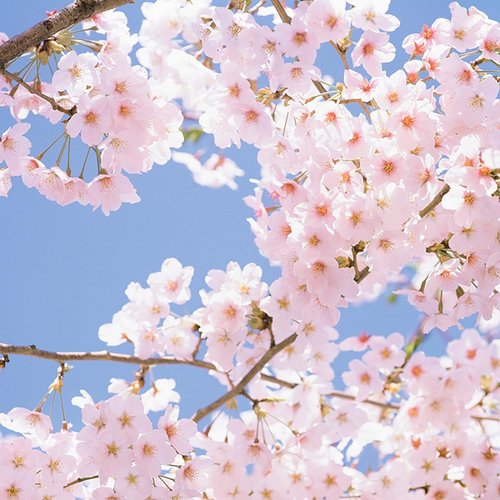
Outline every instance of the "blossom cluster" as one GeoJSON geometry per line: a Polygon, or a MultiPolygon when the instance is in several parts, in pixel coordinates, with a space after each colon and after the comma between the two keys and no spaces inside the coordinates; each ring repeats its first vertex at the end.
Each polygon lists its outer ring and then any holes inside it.
{"type": "Polygon", "coordinates": [[[0,425],[24,436],[0,441],[0,491],[10,498],[22,498],[26,491],[35,492],[36,498],[249,498],[338,498],[349,494],[368,499],[398,494],[398,498],[494,498],[498,491],[498,418],[495,392],[500,374],[500,342],[487,343],[476,329],[467,329],[447,346],[447,355],[440,358],[416,350],[423,334],[406,340],[400,332],[385,336],[364,334],[339,340],[338,331],[322,327],[296,313],[289,331],[297,337],[280,351],[280,337],[274,338],[274,319],[262,311],[270,297],[259,268],[252,264],[242,268],[231,262],[225,271],[211,270],[205,279],[211,291],[201,291],[203,306],[188,317],[165,319],[157,334],[154,350],[136,333],[135,323],[154,314],[169,315],[166,308],[158,314],[159,296],[167,303],[183,303],[190,299],[189,283],[193,269],[167,258],[161,271],[148,276],[148,290],[133,282],[126,290],[131,301],[117,314],[127,320],[119,326],[117,321],[102,327],[100,335],[111,344],[129,339],[144,360],[164,359],[165,352],[177,361],[204,367],[230,390],[267,354],[267,362],[251,376],[241,397],[230,408],[242,405],[237,417],[228,410],[215,416],[203,432],[196,432],[200,417],[179,420],[179,398],[172,380],[156,379],[147,390],[137,377],[131,382],[113,379],[109,389],[117,395],[96,404],[85,391],[72,402],[82,409],[82,428],[74,432],[66,425],[61,432],[53,432],[50,418],[40,411],[16,408],[0,416],[0,425]],[[331,367],[338,354],[351,356],[348,368],[338,378],[331,367]],[[201,346],[185,349],[197,320],[201,346]],[[364,473],[363,463],[375,450],[379,457],[379,465],[364,473]],[[154,429],[148,412],[164,412],[154,429]],[[169,332],[175,319],[185,325],[174,329],[175,339],[169,332]],[[127,331],[122,339],[112,332],[127,331]]]}
{"type": "MultiPolygon", "coordinates": [[[[1,170],[0,195],[6,196],[11,186],[11,177],[19,175],[27,187],[33,187],[49,199],[63,205],[75,202],[101,209],[106,214],[118,209],[123,202],[136,203],[139,198],[130,180],[124,173],[135,174],[149,171],[154,164],[165,164],[171,157],[171,148],[179,148],[184,140],[180,128],[183,118],[180,109],[168,99],[165,93],[150,80],[144,68],[132,65],[130,53],[138,36],[130,34],[125,15],[119,12],[107,12],[94,17],[86,30],[94,29],[106,37],[98,43],[85,39],[81,41],[70,30],[62,39],[64,54],[57,61],[57,69],[49,82],[43,82],[38,71],[33,82],[26,82],[41,91],[37,94],[5,76],[0,76],[0,106],[8,106],[17,123],[3,133],[0,142],[0,164],[4,161],[7,167],[1,170]],[[63,123],[63,133],[57,140],[63,140],[61,152],[53,165],[43,163],[45,151],[37,156],[31,156],[31,143],[25,135],[31,125],[26,122],[30,114],[43,116],[53,124],[63,123]],[[68,143],[77,136],[88,149],[79,174],[75,170],[68,143]],[[85,171],[90,152],[96,157],[97,173],[89,176],[85,171]],[[98,52],[75,52],[78,43],[93,47],[98,52]]],[[[41,57],[38,51],[31,66],[41,57]]]]}
{"type": "Polygon", "coordinates": [[[186,459],[192,448],[190,442],[196,433],[196,424],[188,419],[178,419],[178,408],[168,405],[156,428],[148,417],[140,398],[135,394],[118,395],[96,404],[83,390],[83,397],[74,398],[74,403],[81,408],[83,428],[78,432],[70,431],[53,432],[50,418],[39,411],[31,411],[16,407],[7,414],[2,414],[0,423],[6,428],[20,433],[23,437],[9,437],[0,443],[0,490],[2,498],[25,498],[50,499],[94,498],[98,499],[123,498],[145,498],[153,499],[168,498],[176,496],[192,497],[208,487],[209,458],[186,459]]]}
{"type": "MultiPolygon", "coordinates": [[[[402,42],[410,60],[392,74],[385,70],[396,54],[389,35],[400,23],[388,12],[390,0],[316,0],[299,2],[294,10],[275,0],[272,7],[234,2],[223,9],[208,1],[159,0],[141,5],[145,18],[137,37],[129,33],[124,16],[114,11],[93,17],[92,26],[107,37],[94,53],[72,51],[75,40],[70,31],[58,41],[69,38],[51,81],[17,86],[16,80],[0,77],[0,105],[9,108],[17,121],[0,139],[0,195],[9,192],[11,176],[20,175],[24,183],[61,204],[78,201],[109,212],[138,199],[127,174],[141,173],[170,159],[170,149],[181,146],[182,109],[219,148],[253,144],[261,170],[253,194],[244,199],[255,215],[249,222],[260,252],[283,272],[268,285],[259,265],[230,262],[225,269],[209,271],[197,310],[180,315],[177,306],[189,304],[194,269],[171,257],[147,279],[147,288],[133,281],[126,290],[128,301],[98,333],[109,347],[129,343],[141,368],[133,380],[111,379],[111,399],[95,403],[86,395],[73,401],[82,409],[82,429],[54,432],[41,406],[33,411],[18,408],[0,416],[0,425],[25,437],[0,440],[0,497],[23,498],[26,491],[41,498],[299,498],[495,499],[499,496],[498,402],[500,343],[485,339],[499,330],[500,237],[498,79],[491,67],[500,63],[500,27],[482,11],[450,3],[451,19],[439,19],[402,42]],[[391,285],[423,315],[416,333],[346,337],[335,329],[343,307],[379,297],[391,285]],[[208,371],[228,392],[189,419],[178,419],[180,397],[171,378],[145,380],[150,365],[189,364],[208,371]],[[64,145],[55,166],[47,169],[41,156],[30,156],[27,116],[30,112],[64,125],[64,145]],[[78,178],[60,165],[66,143],[77,137],[96,155],[98,171],[87,183],[84,179],[85,163],[78,178]],[[444,357],[429,356],[420,347],[435,327],[452,335],[444,357]],[[321,72],[318,62],[327,46],[345,69],[337,81],[321,72]],[[139,66],[134,66],[130,55],[137,38],[139,66]],[[155,427],[147,413],[164,412],[155,427]],[[465,327],[476,314],[477,328],[465,327]]],[[[223,155],[213,155],[203,167],[198,153],[177,153],[172,158],[188,166],[199,185],[235,187],[242,170],[223,155]]]]}
{"type": "Polygon", "coordinates": [[[297,310],[308,310],[311,317],[323,317],[325,325],[337,324],[340,308],[351,302],[375,298],[409,263],[420,265],[419,281],[412,290],[402,290],[415,307],[429,316],[424,329],[447,329],[476,313],[487,321],[498,304],[496,289],[500,276],[497,222],[500,215],[498,199],[498,128],[497,105],[498,81],[479,65],[497,59],[499,25],[476,8],[466,9],[452,2],[450,20],[440,19],[419,34],[407,36],[402,46],[412,56],[402,69],[387,75],[382,66],[393,59],[395,50],[387,33],[397,28],[400,22],[387,12],[390,2],[352,1],[350,10],[344,1],[317,0],[303,3],[270,23],[258,21],[270,13],[263,7],[255,13],[210,6],[207,2],[179,5],[171,11],[163,0],[143,5],[145,19],[140,34],[139,60],[199,119],[200,126],[222,148],[247,142],[257,148],[261,173],[255,195],[246,199],[255,212],[255,219],[250,222],[260,251],[284,271],[275,288],[280,289],[283,280],[288,306],[275,315],[275,322],[297,310]],[[320,83],[325,79],[314,65],[320,46],[326,42],[335,47],[346,67],[342,80],[333,85],[320,83]],[[182,50],[181,36],[194,47],[191,55],[182,50]],[[187,68],[197,86],[184,85],[187,68]],[[349,68],[348,54],[354,66],[358,71],[349,68]],[[159,52],[169,56],[160,60],[159,52]]]}

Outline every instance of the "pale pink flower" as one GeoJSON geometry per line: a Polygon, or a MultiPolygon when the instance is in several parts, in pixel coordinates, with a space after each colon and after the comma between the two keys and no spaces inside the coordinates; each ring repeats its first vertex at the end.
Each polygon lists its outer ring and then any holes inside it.
{"type": "Polygon", "coordinates": [[[284,23],[278,24],[275,29],[275,36],[283,51],[290,57],[298,57],[301,62],[306,62],[312,65],[316,58],[316,52],[320,44],[318,37],[314,29],[309,30],[299,16],[294,16],[290,24],[284,23]]]}
{"type": "Polygon", "coordinates": [[[395,47],[389,42],[389,38],[388,34],[371,31],[366,31],[357,43],[351,55],[354,67],[362,65],[370,75],[377,76],[381,74],[382,68],[382,63],[386,63],[392,61],[395,56],[395,47]]]}
{"type": "Polygon", "coordinates": [[[22,434],[30,438],[36,443],[40,443],[47,439],[52,430],[52,425],[50,417],[36,410],[31,411],[24,408],[17,407],[10,410],[7,414],[1,413],[0,416],[0,424],[6,428],[22,434]]]}
{"type": "Polygon", "coordinates": [[[181,263],[175,258],[168,258],[163,263],[160,272],[153,273],[148,277],[147,282],[153,292],[163,296],[170,302],[178,304],[183,304],[191,299],[191,293],[189,286],[195,269],[191,266],[183,267],[181,263]]]}
{"type": "Polygon", "coordinates": [[[94,210],[100,207],[106,216],[112,211],[118,210],[123,202],[132,203],[137,203],[140,199],[135,190],[132,184],[128,178],[119,173],[114,175],[101,174],[96,177],[88,184],[87,191],[87,200],[92,205],[94,210]]]}
{"type": "Polygon", "coordinates": [[[179,359],[192,359],[192,354],[196,348],[199,338],[195,333],[193,320],[188,317],[177,318],[173,316],[168,316],[163,323],[161,329],[165,343],[165,351],[169,354],[179,359]]]}
{"type": "Polygon", "coordinates": [[[400,26],[399,20],[394,16],[386,13],[389,7],[390,0],[348,0],[353,7],[348,13],[351,18],[354,26],[365,31],[369,30],[376,31],[393,31],[400,26]]]}
{"type": "Polygon", "coordinates": [[[108,323],[100,326],[98,333],[99,339],[109,345],[115,346],[123,343],[129,341],[136,336],[137,325],[133,318],[124,311],[119,312],[114,314],[113,317],[112,323],[108,323]]]}
{"type": "Polygon", "coordinates": [[[499,52],[500,46],[500,25],[498,23],[490,25],[484,34],[480,38],[480,48],[482,52],[482,57],[489,60],[493,61],[497,64],[500,64],[500,56],[499,52]]]}
{"type": "Polygon", "coordinates": [[[139,433],[150,432],[152,425],[145,413],[141,398],[135,394],[125,393],[111,397],[106,401],[103,407],[104,416],[107,423],[106,430],[119,433],[122,438],[133,443],[139,433]]]}
{"type": "Polygon", "coordinates": [[[382,381],[379,376],[377,369],[357,359],[355,359],[349,363],[349,371],[347,371],[342,374],[342,378],[345,384],[354,391],[356,399],[362,400],[367,398],[369,395],[382,389],[382,381]]]}
{"type": "Polygon", "coordinates": [[[198,185],[216,188],[227,186],[234,191],[238,188],[234,178],[243,176],[244,172],[230,159],[222,155],[213,154],[202,164],[197,157],[197,155],[192,155],[188,153],[179,152],[173,154],[173,160],[186,166],[193,175],[194,180],[198,185]]]}
{"type": "Polygon", "coordinates": [[[336,43],[348,35],[350,27],[350,16],[346,15],[345,0],[314,0],[308,7],[306,15],[306,22],[320,42],[323,42],[331,40],[336,43]]]}
{"type": "Polygon", "coordinates": [[[374,366],[379,369],[391,370],[402,365],[405,359],[405,354],[403,350],[404,339],[402,335],[398,333],[394,333],[386,337],[376,336],[372,336],[368,342],[370,349],[362,358],[367,364],[374,366]]]}
{"type": "Polygon", "coordinates": [[[257,102],[245,102],[237,106],[234,117],[240,138],[247,143],[258,145],[265,144],[272,137],[273,123],[267,111],[261,103],[257,102]]]}
{"type": "Polygon", "coordinates": [[[168,405],[163,416],[158,421],[158,428],[163,430],[165,432],[167,440],[175,449],[179,454],[186,455],[192,450],[193,446],[190,441],[195,435],[197,431],[197,426],[195,422],[189,419],[178,419],[179,415],[179,407],[168,405]]]}
{"type": "Polygon", "coordinates": [[[477,46],[479,41],[480,31],[483,20],[481,16],[468,13],[466,8],[462,7],[456,2],[450,3],[451,21],[447,20],[440,25],[440,29],[443,42],[448,44],[462,52],[477,46]]]}
{"type": "Polygon", "coordinates": [[[184,496],[197,496],[203,491],[210,486],[210,479],[213,466],[212,460],[210,458],[201,456],[190,460],[182,466],[180,470],[176,473],[175,489],[184,496]]]}
{"type": "Polygon", "coordinates": [[[82,96],[78,104],[78,112],[72,116],[66,125],[66,130],[69,136],[73,138],[80,134],[83,142],[90,146],[94,146],[100,143],[102,139],[103,133],[109,130],[110,123],[106,100],[103,98],[90,99],[86,96],[82,96]]]}
{"type": "Polygon", "coordinates": [[[0,196],[2,196],[7,197],[10,190],[12,186],[10,172],[8,168],[0,169],[0,196]]]}
{"type": "MultiPolygon", "coordinates": [[[[150,495],[152,493],[153,489],[152,477],[158,476],[156,474],[150,474],[137,464],[137,458],[135,455],[136,464],[116,471],[115,476],[114,488],[111,493],[110,497],[103,497],[107,500],[114,500],[118,498],[151,498],[150,495]]],[[[95,489],[92,493],[92,498],[95,498],[95,489]]],[[[154,470],[152,466],[150,470],[154,470]]]]}
{"type": "Polygon", "coordinates": [[[360,99],[365,102],[371,101],[374,97],[374,92],[378,84],[378,80],[374,79],[368,79],[364,77],[359,73],[353,70],[346,70],[344,73],[344,81],[347,88],[341,93],[345,98],[360,99]]]}
{"type": "Polygon", "coordinates": [[[15,471],[9,471],[9,473],[4,473],[0,474],[0,498],[11,499],[19,499],[28,498],[33,494],[34,486],[32,479],[30,482],[30,475],[21,470],[17,470],[15,471]]]}
{"type": "Polygon", "coordinates": [[[174,379],[157,379],[151,383],[151,389],[148,390],[141,395],[141,399],[144,406],[144,410],[147,414],[150,411],[156,412],[165,410],[170,403],[178,403],[180,400],[180,394],[174,390],[176,383],[174,379]]]}
{"type": "Polygon", "coordinates": [[[339,344],[339,348],[344,351],[355,351],[357,352],[366,350],[368,347],[368,343],[371,336],[365,332],[361,332],[358,336],[352,336],[345,339],[339,344]]]}
{"type": "Polygon", "coordinates": [[[170,463],[174,460],[176,453],[174,449],[168,444],[164,433],[160,430],[154,430],[141,435],[137,442],[133,445],[134,457],[139,473],[146,474],[150,477],[154,477],[159,474],[162,466],[170,463]]]}
{"type": "Polygon", "coordinates": [[[72,50],[61,57],[58,63],[58,69],[54,74],[52,80],[52,84],[55,89],[68,91],[72,94],[81,95],[85,93],[87,89],[95,84],[97,76],[95,67],[97,63],[97,59],[95,55],[90,53],[77,54],[72,50]]]}
{"type": "Polygon", "coordinates": [[[0,138],[0,163],[5,162],[9,168],[18,168],[23,158],[29,154],[31,143],[24,135],[29,129],[31,125],[27,123],[17,123],[5,131],[0,138]]]}
{"type": "Polygon", "coordinates": [[[106,481],[111,477],[115,477],[119,471],[128,469],[133,459],[133,452],[130,446],[130,442],[124,435],[115,428],[108,430],[103,430],[99,435],[99,439],[92,443],[81,443],[80,448],[83,455],[88,457],[98,471],[101,480],[106,481]]]}
{"type": "Polygon", "coordinates": [[[66,193],[65,185],[68,180],[67,174],[61,170],[57,165],[49,169],[45,169],[39,173],[37,187],[38,191],[48,199],[60,203],[65,199],[66,193]]]}

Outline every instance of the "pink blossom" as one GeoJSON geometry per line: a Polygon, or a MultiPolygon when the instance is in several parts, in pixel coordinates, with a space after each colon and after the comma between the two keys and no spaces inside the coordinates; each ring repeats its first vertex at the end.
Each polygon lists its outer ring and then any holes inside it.
{"type": "Polygon", "coordinates": [[[315,0],[309,6],[307,10],[306,19],[307,24],[311,29],[320,42],[331,40],[336,43],[348,35],[350,26],[350,20],[346,13],[345,4],[345,0],[336,1],[330,0],[315,0]]]}
{"type": "Polygon", "coordinates": [[[31,125],[27,123],[16,123],[15,125],[5,131],[0,138],[0,162],[5,162],[9,168],[18,168],[19,164],[23,157],[27,156],[31,147],[31,143],[24,135],[29,129],[31,125]]]}
{"type": "Polygon", "coordinates": [[[77,54],[73,51],[71,51],[62,56],[58,63],[58,69],[54,74],[52,81],[53,87],[58,90],[67,90],[74,94],[81,95],[91,86],[95,83],[96,75],[95,65],[97,64],[97,59],[95,55],[89,53],[77,54]]]}
{"type": "Polygon", "coordinates": [[[243,176],[244,172],[230,159],[224,156],[214,154],[209,157],[203,165],[196,156],[181,152],[173,154],[174,161],[186,165],[193,175],[194,180],[197,184],[214,188],[218,188],[226,185],[233,190],[237,189],[237,185],[234,178],[243,176]]]}
{"type": "Polygon", "coordinates": [[[31,411],[23,408],[15,407],[6,414],[0,414],[0,424],[6,428],[22,434],[32,439],[36,443],[44,441],[52,430],[52,426],[51,419],[46,415],[37,410],[31,411]]]}
{"type": "Polygon", "coordinates": [[[133,203],[137,203],[140,199],[128,178],[120,174],[108,175],[104,174],[100,174],[89,183],[87,189],[87,199],[94,209],[100,207],[105,215],[109,215],[110,212],[116,210],[121,206],[122,202],[133,203]]]}
{"type": "Polygon", "coordinates": [[[389,38],[388,34],[376,32],[370,30],[364,32],[361,38],[352,52],[351,56],[355,67],[362,65],[370,75],[377,76],[381,74],[381,64],[389,62],[393,60],[395,56],[395,49],[393,45],[389,43],[389,38]]]}
{"type": "Polygon", "coordinates": [[[90,146],[95,146],[101,142],[103,134],[110,127],[108,111],[105,99],[101,98],[91,100],[84,95],[80,100],[78,107],[78,112],[72,116],[66,126],[66,130],[69,136],[74,138],[80,133],[83,142],[90,146]]]}
{"type": "Polygon", "coordinates": [[[162,263],[161,272],[153,273],[149,276],[147,281],[153,292],[165,297],[169,301],[178,304],[182,304],[190,300],[191,294],[189,287],[194,272],[194,268],[190,266],[183,267],[181,263],[176,258],[169,258],[162,263]]]}
{"type": "Polygon", "coordinates": [[[175,380],[171,379],[158,379],[151,383],[152,387],[149,390],[142,394],[141,398],[143,403],[145,412],[153,411],[155,412],[165,410],[170,403],[178,403],[180,400],[180,396],[177,392],[173,390],[175,388],[176,384],[175,380]]]}
{"type": "Polygon", "coordinates": [[[349,3],[354,6],[349,13],[352,19],[353,25],[365,31],[367,30],[378,31],[393,31],[400,26],[399,20],[394,16],[386,13],[389,7],[390,0],[349,0],[349,3]]]}
{"type": "Polygon", "coordinates": [[[376,392],[382,388],[382,382],[377,371],[374,367],[368,365],[357,359],[355,359],[349,363],[349,371],[343,373],[342,378],[345,383],[354,390],[356,399],[362,400],[368,397],[371,393],[376,392]]]}
{"type": "Polygon", "coordinates": [[[179,454],[186,455],[192,450],[191,440],[197,432],[197,426],[191,419],[178,419],[179,415],[179,407],[170,405],[166,407],[165,414],[158,420],[158,428],[163,430],[166,434],[167,440],[179,454]]]}

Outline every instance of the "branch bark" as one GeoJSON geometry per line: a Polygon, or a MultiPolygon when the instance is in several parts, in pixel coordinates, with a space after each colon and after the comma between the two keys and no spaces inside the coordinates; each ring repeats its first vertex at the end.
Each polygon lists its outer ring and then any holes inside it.
{"type": "Polygon", "coordinates": [[[241,381],[230,390],[222,396],[205,407],[198,410],[192,418],[195,422],[199,422],[203,418],[236,396],[242,393],[244,389],[251,381],[264,367],[274,356],[293,343],[297,337],[297,333],[294,333],[278,344],[272,346],[241,380],[241,381]]]}
{"type": "Polygon", "coordinates": [[[0,68],[5,67],[13,60],[24,53],[37,46],[50,37],[60,31],[75,25],[91,17],[96,14],[130,3],[134,3],[134,0],[75,0],[75,1],[52,16],[38,23],[0,45],[0,68]]]}
{"type": "Polygon", "coordinates": [[[35,345],[27,346],[20,346],[0,343],[0,353],[4,355],[15,354],[40,358],[54,361],[61,363],[68,361],[109,361],[147,366],[168,365],[189,365],[203,368],[211,370],[217,370],[216,366],[211,363],[200,360],[184,360],[173,358],[152,358],[142,359],[136,356],[105,351],[81,352],[57,352],[38,349],[35,345]]]}
{"type": "Polygon", "coordinates": [[[423,218],[427,215],[435,208],[440,204],[443,198],[450,190],[450,186],[447,184],[445,184],[442,189],[441,189],[430,203],[419,212],[419,217],[423,218]]]}

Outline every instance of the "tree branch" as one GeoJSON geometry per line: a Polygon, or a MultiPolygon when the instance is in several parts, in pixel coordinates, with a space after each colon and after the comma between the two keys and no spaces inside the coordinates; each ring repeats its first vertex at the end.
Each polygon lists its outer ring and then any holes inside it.
{"type": "MultiPolygon", "coordinates": [[[[261,377],[264,380],[285,387],[292,389],[296,387],[298,384],[286,381],[270,375],[262,374],[261,377]]],[[[379,407],[383,409],[388,409],[397,410],[400,408],[398,406],[388,403],[384,403],[368,399],[359,402],[379,407]]],[[[353,396],[340,391],[333,391],[324,395],[352,401],[356,401],[356,398],[353,396]]]]}
{"type": "Polygon", "coordinates": [[[69,109],[65,108],[61,106],[52,98],[43,93],[27,83],[21,78],[17,75],[10,72],[0,66],[0,73],[10,80],[16,82],[27,90],[32,94],[36,95],[50,104],[53,109],[62,113],[73,115],[76,111],[76,107],[69,109]]]}
{"type": "Polygon", "coordinates": [[[3,355],[16,354],[40,358],[55,361],[59,363],[70,361],[109,361],[149,366],[166,365],[189,365],[203,368],[211,370],[217,370],[216,366],[211,363],[199,360],[184,360],[173,358],[152,358],[142,359],[136,356],[105,351],[83,352],[56,352],[39,349],[34,345],[28,346],[19,346],[0,343],[0,351],[3,355]]]}
{"type": "Polygon", "coordinates": [[[250,382],[264,367],[274,356],[294,342],[297,337],[297,333],[294,333],[278,344],[272,346],[241,380],[236,386],[222,396],[205,407],[198,410],[192,418],[196,422],[198,422],[207,415],[218,408],[222,405],[236,396],[242,393],[244,389],[250,382]]]}
{"type": "Polygon", "coordinates": [[[25,31],[0,45],[0,68],[7,66],[12,60],[40,44],[47,39],[60,31],[75,25],[91,17],[96,14],[130,3],[134,3],[134,0],[75,0],[75,1],[48,18],[36,24],[25,31]]]}
{"type": "Polygon", "coordinates": [[[435,208],[440,204],[443,198],[450,190],[450,186],[446,183],[442,189],[441,189],[430,203],[419,212],[419,217],[423,218],[427,215],[435,208]]]}
{"type": "MultiPolygon", "coordinates": [[[[376,406],[382,409],[387,409],[395,411],[399,411],[400,406],[389,403],[385,403],[369,399],[359,401],[352,395],[339,391],[333,391],[324,395],[327,396],[353,401],[357,401],[361,403],[376,406]]],[[[261,374],[261,378],[266,381],[285,387],[292,389],[298,386],[298,384],[277,378],[271,375],[261,374]]],[[[493,421],[498,422],[500,421],[500,417],[494,416],[489,416],[471,415],[471,418],[479,422],[484,421],[493,421]]]]}
{"type": "Polygon", "coordinates": [[[96,479],[100,477],[97,475],[93,475],[95,476],[81,477],[76,479],[70,482],[63,487],[64,488],[68,488],[72,486],[86,481],[96,479]]]}
{"type": "Polygon", "coordinates": [[[280,0],[271,0],[273,5],[275,8],[279,16],[284,23],[290,24],[291,20],[291,19],[286,12],[286,11],[280,0]]]}
{"type": "Polygon", "coordinates": [[[337,44],[330,40],[330,42],[329,42],[334,48],[340,57],[341,59],[345,70],[347,70],[349,69],[349,65],[347,60],[345,52],[342,51],[337,44]]]}

